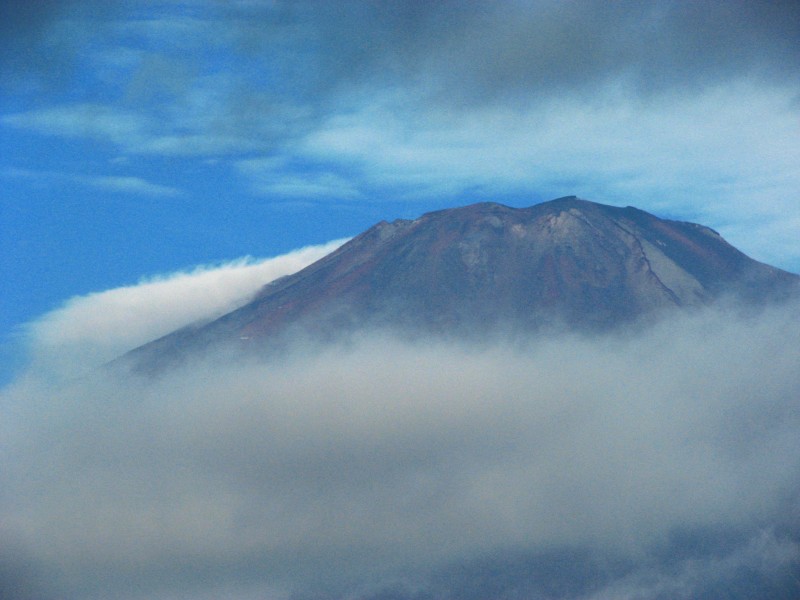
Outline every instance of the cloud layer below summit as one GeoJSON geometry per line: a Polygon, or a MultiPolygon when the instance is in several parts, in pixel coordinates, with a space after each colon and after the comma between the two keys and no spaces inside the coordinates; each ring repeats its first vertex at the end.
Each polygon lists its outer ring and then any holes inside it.
{"type": "MultiPolygon", "coordinates": [[[[567,336],[521,343],[459,344],[430,340],[402,342],[385,333],[367,332],[344,345],[301,347],[273,362],[210,357],[152,380],[104,372],[61,379],[75,349],[68,316],[104,324],[104,335],[81,340],[85,356],[132,342],[131,328],[156,331],[179,306],[188,309],[180,320],[194,319],[196,309],[180,297],[208,297],[220,280],[239,276],[228,266],[144,284],[124,292],[144,306],[165,306],[127,318],[113,292],[75,301],[30,330],[49,352],[0,395],[3,408],[0,510],[3,514],[0,583],[9,598],[194,598],[222,594],[237,598],[402,598],[507,596],[588,598],[693,597],[744,588],[791,594],[799,561],[800,427],[796,407],[800,386],[797,305],[785,305],[747,316],[725,308],[674,317],[642,332],[591,339],[567,336]]],[[[303,253],[265,263],[271,270],[308,257],[303,253]]]]}

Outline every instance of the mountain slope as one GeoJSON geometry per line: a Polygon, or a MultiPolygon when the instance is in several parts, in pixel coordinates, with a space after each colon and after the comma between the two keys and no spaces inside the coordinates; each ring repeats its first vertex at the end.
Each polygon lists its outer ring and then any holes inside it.
{"type": "Polygon", "coordinates": [[[210,323],[188,327],[133,351],[128,357],[146,369],[203,348],[229,344],[265,348],[278,344],[282,335],[302,329],[307,334],[326,339],[357,327],[391,327],[410,332],[467,335],[480,335],[494,329],[533,330],[557,325],[582,330],[609,329],[671,307],[704,306],[724,296],[734,296],[753,303],[785,296],[798,288],[800,277],[754,261],[727,243],[715,231],[697,224],[660,219],[635,207],[619,208],[568,197],[522,209],[486,203],[428,213],[417,219],[378,223],[331,254],[299,272],[266,285],[250,303],[210,323]]]}

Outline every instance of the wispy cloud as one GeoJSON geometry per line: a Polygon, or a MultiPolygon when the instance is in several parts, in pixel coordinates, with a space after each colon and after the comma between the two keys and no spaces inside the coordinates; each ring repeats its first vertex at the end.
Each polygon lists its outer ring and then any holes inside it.
{"type": "MultiPolygon", "coordinates": [[[[105,72],[106,98],[5,115],[3,124],[54,135],[82,136],[114,143],[124,153],[166,157],[217,158],[230,161],[242,187],[266,197],[354,199],[377,203],[383,197],[437,199],[443,203],[510,194],[549,197],[572,193],[607,202],[634,203],[643,208],[705,221],[750,253],[788,268],[800,263],[792,197],[800,182],[797,124],[800,80],[787,66],[797,62],[798,10],[786,3],[756,9],[749,3],[684,5],[675,1],[632,7],[575,4],[441,2],[426,6],[402,2],[394,8],[348,1],[335,9],[302,3],[191,4],[190,15],[165,7],[153,12],[110,11],[95,25],[100,33],[84,57],[105,72]],[[251,167],[249,161],[262,155],[283,157],[286,167],[272,172],[251,167]],[[207,50],[187,54],[185,47],[207,50]]],[[[59,12],[51,9],[31,13],[33,21],[51,22],[59,12]]]]}
{"type": "Polygon", "coordinates": [[[82,177],[78,179],[83,182],[99,189],[125,193],[138,194],[161,197],[179,197],[185,194],[176,188],[148,182],[138,177],[101,176],[99,177],[82,177]]]}
{"type": "Polygon", "coordinates": [[[191,323],[216,317],[246,302],[264,285],[277,278],[297,271],[332,251],[344,241],[338,240],[323,245],[307,247],[275,258],[259,259],[246,258],[220,265],[201,266],[187,272],[180,272],[146,279],[137,284],[70,299],[60,308],[45,315],[27,327],[30,336],[30,351],[37,370],[55,375],[69,376],[89,371],[133,348],[191,323]]]}
{"type": "Polygon", "coordinates": [[[557,195],[565,189],[588,198],[603,197],[607,202],[632,203],[655,212],[677,214],[714,225],[734,243],[766,260],[782,260],[787,265],[800,261],[791,217],[793,190],[800,186],[800,137],[791,135],[797,119],[793,90],[788,88],[741,85],[710,88],[691,96],[668,96],[643,102],[632,99],[615,87],[605,88],[591,101],[565,97],[527,107],[490,106],[463,112],[427,112],[425,119],[413,119],[409,113],[418,108],[404,96],[355,99],[349,113],[334,116],[304,137],[294,150],[318,162],[344,166],[360,175],[366,185],[429,197],[493,196],[535,190],[547,196],[557,195]],[[765,235],[766,228],[776,228],[778,236],[765,235]]]}
{"type": "Polygon", "coordinates": [[[0,120],[6,126],[30,130],[40,134],[69,137],[88,138],[116,145],[121,151],[136,154],[175,156],[214,156],[240,153],[259,148],[260,144],[251,138],[199,130],[189,132],[173,133],[155,124],[153,119],[145,114],[122,110],[109,105],[91,105],[82,104],[63,106],[5,115],[0,120]]]}
{"type": "Polygon", "coordinates": [[[158,136],[129,149],[138,153],[168,156],[199,156],[203,157],[236,154],[258,149],[260,145],[253,140],[242,137],[199,133],[193,134],[158,136]]]}
{"type": "Polygon", "coordinates": [[[21,178],[33,181],[39,181],[46,179],[73,182],[108,192],[159,197],[179,197],[184,196],[185,192],[177,188],[151,182],[139,177],[125,176],[93,175],[93,176],[73,174],[54,171],[33,170],[14,167],[9,167],[0,171],[0,176],[12,178],[21,178]]]}
{"type": "MultiPolygon", "coordinates": [[[[326,168],[307,166],[300,172],[294,169],[286,156],[244,159],[236,163],[236,169],[248,179],[251,190],[260,195],[277,198],[316,200],[354,199],[363,198],[363,194],[358,188],[357,181],[343,176],[326,168]]],[[[337,168],[337,164],[329,168],[337,168]]]]}
{"type": "Polygon", "coordinates": [[[91,138],[126,146],[138,144],[148,127],[148,120],[136,112],[124,111],[103,104],[84,104],[66,105],[23,112],[3,116],[0,120],[4,125],[31,130],[41,134],[91,138]]]}

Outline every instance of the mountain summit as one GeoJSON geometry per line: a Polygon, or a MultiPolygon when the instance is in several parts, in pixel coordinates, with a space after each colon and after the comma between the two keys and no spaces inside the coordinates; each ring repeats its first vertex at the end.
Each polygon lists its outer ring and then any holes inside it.
{"type": "Polygon", "coordinates": [[[759,303],[793,293],[800,285],[800,277],[753,260],[730,245],[715,230],[693,223],[665,220],[633,207],[620,208],[567,197],[520,209],[489,202],[428,213],[416,219],[378,223],[321,260],[296,273],[267,284],[248,304],[212,322],[185,327],[128,354],[140,367],[154,366],[190,351],[227,344],[266,348],[278,343],[289,330],[327,339],[351,329],[389,327],[409,332],[466,335],[478,335],[506,327],[518,332],[558,326],[581,330],[606,330],[670,308],[707,305],[725,296],[759,303]]]}

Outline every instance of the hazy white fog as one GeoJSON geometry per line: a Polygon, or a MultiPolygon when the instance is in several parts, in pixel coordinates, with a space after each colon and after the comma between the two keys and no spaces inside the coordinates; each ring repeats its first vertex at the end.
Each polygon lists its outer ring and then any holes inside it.
{"type": "MultiPolygon", "coordinates": [[[[273,362],[206,358],[154,380],[86,369],[156,332],[217,313],[236,299],[213,294],[219,283],[236,277],[235,297],[254,289],[245,264],[204,270],[74,300],[30,327],[34,357],[28,370],[0,394],[0,596],[10,599],[357,598],[699,598],[730,586],[790,593],[800,560],[800,307],[791,304],[748,316],[723,308],[675,317],[640,333],[590,339],[575,337],[463,345],[433,340],[402,342],[385,332],[366,332],[345,344],[313,348],[305,344],[273,362]]],[[[292,270],[324,248],[265,264],[276,276],[292,270]]]]}
{"type": "Polygon", "coordinates": [[[93,370],[97,365],[111,360],[132,349],[186,325],[220,316],[244,304],[266,283],[282,276],[296,272],[335,250],[346,240],[336,240],[325,244],[302,248],[278,257],[263,259],[244,258],[224,264],[201,266],[189,271],[179,272],[143,280],[137,284],[73,298],[60,309],[47,314],[28,326],[32,358],[38,371],[66,377],[93,370]]]}

